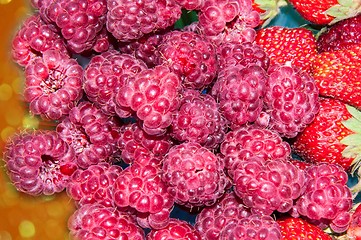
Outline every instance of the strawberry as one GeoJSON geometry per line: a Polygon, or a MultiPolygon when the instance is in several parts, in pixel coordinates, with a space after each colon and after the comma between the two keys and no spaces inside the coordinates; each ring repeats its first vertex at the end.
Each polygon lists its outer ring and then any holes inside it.
{"type": "Polygon", "coordinates": [[[323,25],[332,24],[336,22],[356,15],[361,12],[361,4],[359,0],[321,0],[323,1],[315,0],[289,0],[299,14],[306,20],[314,24],[323,25]]]}
{"type": "Polygon", "coordinates": [[[260,15],[261,20],[260,25],[264,26],[268,25],[273,18],[277,16],[280,12],[280,7],[282,7],[288,5],[288,4],[286,0],[252,0],[252,8],[257,11],[260,15]]]}
{"type": "Polygon", "coordinates": [[[306,29],[301,27],[295,28],[290,28],[278,26],[269,27],[260,29],[257,33],[255,41],[259,45],[260,45],[269,56],[271,61],[271,65],[278,63],[283,64],[288,62],[295,66],[299,67],[305,71],[310,72],[311,67],[311,63],[314,58],[317,54],[316,39],[311,30],[306,29]]]}
{"type": "Polygon", "coordinates": [[[328,98],[320,98],[320,109],[313,122],[306,127],[294,140],[291,145],[293,151],[303,159],[310,162],[317,163],[321,162],[338,163],[346,170],[351,170],[352,173],[358,166],[361,155],[361,134],[360,136],[361,128],[361,112],[355,108],[336,99],[328,98]]]}
{"type": "Polygon", "coordinates": [[[299,218],[288,217],[288,218],[281,219],[277,220],[278,225],[279,224],[281,231],[282,236],[282,240],[303,240],[307,239],[320,240],[332,240],[331,236],[326,233],[320,228],[319,227],[312,224],[303,219],[299,218]]]}
{"type": "Polygon", "coordinates": [[[347,231],[347,239],[361,240],[361,204],[356,204],[351,212],[352,212],[352,217],[350,225],[347,231]]]}
{"type": "Polygon", "coordinates": [[[344,102],[357,108],[361,108],[361,85],[360,81],[361,71],[361,45],[355,45],[354,47],[347,49],[329,52],[324,52],[317,55],[314,60],[311,68],[316,84],[319,89],[319,94],[322,96],[336,98],[344,102]]]}

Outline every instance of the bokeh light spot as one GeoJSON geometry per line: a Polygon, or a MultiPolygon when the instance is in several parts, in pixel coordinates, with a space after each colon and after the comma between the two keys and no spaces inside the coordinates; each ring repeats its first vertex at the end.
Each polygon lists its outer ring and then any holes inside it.
{"type": "Polygon", "coordinates": [[[25,129],[38,129],[39,125],[39,119],[36,117],[31,115],[27,115],[23,117],[23,119],[22,124],[25,129]]]}
{"type": "Polygon", "coordinates": [[[10,126],[8,126],[3,129],[2,130],[0,134],[1,136],[2,141],[7,141],[9,137],[13,135],[15,133],[16,129],[10,126]]]}
{"type": "Polygon", "coordinates": [[[8,84],[5,83],[0,85],[0,101],[9,101],[7,100],[11,99],[13,91],[12,87],[8,84]]]}
{"type": "Polygon", "coordinates": [[[0,0],[0,4],[7,4],[11,2],[11,0],[0,0]]]}
{"type": "Polygon", "coordinates": [[[26,220],[23,220],[19,225],[19,232],[21,236],[25,238],[29,238],[34,236],[36,231],[35,228],[34,224],[30,221],[26,220]]]}
{"type": "Polygon", "coordinates": [[[3,240],[12,240],[12,238],[9,232],[5,231],[0,231],[0,239],[3,240]]]}

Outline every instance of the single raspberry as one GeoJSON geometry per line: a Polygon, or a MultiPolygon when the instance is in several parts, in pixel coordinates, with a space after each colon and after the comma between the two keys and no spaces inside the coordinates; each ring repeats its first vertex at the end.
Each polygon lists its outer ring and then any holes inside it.
{"type": "Polygon", "coordinates": [[[200,240],[202,239],[200,233],[189,223],[185,221],[173,218],[169,221],[169,223],[166,228],[156,230],[154,229],[149,232],[147,236],[147,240],[161,240],[159,239],[165,240],[169,239],[170,240],[182,239],[193,240],[200,240]]]}
{"type": "Polygon", "coordinates": [[[225,226],[232,222],[237,223],[238,221],[251,215],[250,209],[246,207],[240,199],[232,192],[227,193],[213,205],[208,207],[203,208],[201,212],[196,216],[195,227],[202,235],[204,240],[208,240],[219,239],[219,235],[225,226]]]}
{"type": "Polygon", "coordinates": [[[266,111],[270,118],[268,127],[280,133],[281,137],[291,138],[295,137],[300,132],[311,122],[313,121],[320,107],[319,100],[319,91],[312,76],[296,67],[284,65],[274,65],[268,69],[269,78],[267,86],[264,100],[266,111]]]}
{"type": "Polygon", "coordinates": [[[107,207],[115,207],[113,199],[113,185],[119,174],[121,173],[122,169],[120,166],[115,165],[111,165],[107,163],[99,163],[99,164],[90,166],[90,167],[84,170],[82,169],[77,169],[72,175],[70,179],[66,190],[68,194],[76,203],[78,207],[82,206],[86,204],[93,204],[97,203],[103,205],[107,207]]]}
{"type": "Polygon", "coordinates": [[[142,70],[148,69],[145,63],[128,54],[122,54],[115,50],[109,50],[99,55],[92,57],[84,72],[83,87],[87,97],[99,107],[101,108],[103,112],[109,115],[118,115],[121,117],[129,117],[132,113],[131,109],[118,107],[115,102],[114,98],[116,94],[122,86],[126,85],[129,79],[142,70]]]}
{"type": "Polygon", "coordinates": [[[45,119],[58,120],[62,118],[68,114],[71,108],[75,106],[82,96],[82,85],[83,69],[76,61],[67,55],[56,50],[48,50],[44,52],[42,57],[36,57],[25,67],[25,77],[24,100],[30,103],[29,108],[32,113],[40,116],[45,119]]]}
{"type": "Polygon", "coordinates": [[[42,20],[38,14],[34,14],[27,18],[20,28],[16,33],[12,41],[12,56],[14,61],[21,66],[25,67],[33,58],[37,56],[41,56],[46,50],[53,49],[63,53],[67,53],[66,46],[62,38],[59,34],[55,32],[42,20]]]}
{"type": "Polygon", "coordinates": [[[221,112],[230,123],[232,129],[237,128],[245,124],[256,121],[263,108],[263,100],[266,88],[266,83],[268,80],[268,75],[264,69],[256,65],[250,65],[245,67],[239,66],[230,66],[224,69],[219,72],[218,78],[212,88],[211,93],[219,103],[221,112]]]}
{"type": "Polygon", "coordinates": [[[166,133],[167,129],[171,124],[173,118],[173,114],[177,109],[179,105],[179,94],[181,90],[181,85],[180,78],[174,73],[172,73],[168,67],[161,65],[150,69],[143,70],[131,79],[126,86],[122,86],[119,90],[116,96],[116,104],[120,107],[129,108],[133,110],[140,121],[145,132],[151,135],[162,135],[166,133]]]}
{"type": "Polygon", "coordinates": [[[288,159],[291,153],[291,149],[290,144],[282,139],[277,132],[271,130],[250,125],[251,126],[245,126],[232,131],[228,132],[220,148],[220,152],[224,155],[225,166],[228,170],[229,175],[232,171],[233,165],[236,161],[241,160],[246,160],[250,158],[255,156],[259,157],[263,160],[282,159],[288,159]]]}
{"type": "Polygon", "coordinates": [[[84,101],[79,103],[79,105],[71,109],[69,116],[64,119],[57,125],[56,130],[62,139],[68,143],[75,150],[77,157],[77,164],[82,168],[87,168],[91,165],[97,164],[101,162],[110,161],[112,156],[117,152],[117,143],[119,136],[120,123],[114,118],[110,117],[102,112],[101,110],[91,103],[86,101],[84,101]]]}
{"type": "Polygon", "coordinates": [[[159,30],[165,29],[173,25],[181,16],[181,7],[173,0],[165,0],[161,1],[157,0],[151,0],[136,2],[125,0],[108,0],[107,5],[108,11],[106,25],[109,32],[113,34],[113,36],[121,42],[126,42],[131,40],[138,39],[143,36],[152,32],[155,32],[159,30]]]}
{"type": "Polygon", "coordinates": [[[253,214],[253,215],[246,217],[242,219],[238,220],[238,222],[231,222],[225,226],[223,230],[221,231],[219,239],[223,240],[238,239],[245,239],[262,240],[267,239],[278,240],[282,239],[280,228],[276,221],[272,217],[267,215],[263,215],[253,214]]]}
{"type": "Polygon", "coordinates": [[[158,59],[158,64],[166,64],[174,72],[181,77],[183,85],[188,88],[197,89],[201,89],[205,88],[212,83],[216,76],[218,70],[218,66],[216,54],[216,50],[212,43],[197,33],[193,32],[175,30],[164,34],[157,50],[158,59]]]}
{"type": "Polygon", "coordinates": [[[179,110],[175,112],[173,122],[172,122],[170,135],[175,139],[182,142],[189,141],[198,143],[210,149],[216,148],[223,141],[227,127],[227,122],[223,115],[219,111],[219,105],[211,95],[202,93],[196,90],[190,89],[186,89],[182,94],[179,110]]]}
{"type": "Polygon", "coordinates": [[[70,217],[68,221],[68,227],[70,231],[70,236],[78,240],[85,240],[106,239],[108,240],[119,239],[145,240],[144,230],[139,227],[136,223],[133,216],[132,216],[120,211],[113,207],[108,207],[98,204],[86,204],[77,209],[70,217]]]}
{"type": "Polygon", "coordinates": [[[92,49],[96,41],[98,35],[102,30],[105,24],[107,8],[106,5],[106,0],[62,0],[48,1],[44,0],[42,1],[38,0],[37,6],[39,7],[39,13],[43,20],[55,26],[61,34],[65,40],[69,49],[75,53],[82,53],[92,49]]]}
{"type": "Polygon", "coordinates": [[[270,60],[268,56],[262,48],[256,44],[250,42],[240,43],[228,42],[219,46],[217,50],[218,54],[219,68],[224,69],[230,66],[234,66],[238,65],[242,66],[247,67],[251,65],[256,65],[261,67],[266,70],[267,70],[269,66],[270,60]]]}
{"type": "Polygon", "coordinates": [[[252,209],[252,212],[266,215],[270,215],[275,211],[285,213],[291,210],[293,206],[293,202],[302,195],[305,189],[306,178],[304,171],[298,168],[288,161],[284,159],[274,159],[265,161],[257,157],[238,161],[234,164],[233,175],[234,188],[236,195],[242,199],[245,205],[252,209]]]}
{"type": "Polygon", "coordinates": [[[348,176],[344,169],[338,164],[321,163],[316,165],[313,165],[305,169],[307,176],[306,188],[304,193],[296,202],[295,208],[297,213],[310,219],[313,223],[318,225],[322,228],[330,227],[334,231],[339,233],[345,231],[348,227],[351,221],[351,215],[350,210],[352,207],[352,195],[350,190],[347,185],[348,176]]]}
{"type": "Polygon", "coordinates": [[[118,141],[118,146],[121,153],[121,157],[123,161],[129,164],[133,163],[135,158],[140,154],[145,153],[149,151],[157,157],[161,157],[165,155],[173,144],[169,134],[159,136],[149,135],[140,127],[138,123],[129,123],[122,126],[120,130],[120,135],[118,141]]]}
{"type": "Polygon", "coordinates": [[[24,132],[11,138],[8,142],[5,149],[4,156],[5,166],[10,179],[18,191],[33,195],[38,195],[42,194],[49,195],[63,191],[68,185],[70,177],[77,168],[75,161],[75,155],[74,150],[70,147],[60,138],[56,132],[50,131],[39,131],[24,132]]]}
{"type": "Polygon", "coordinates": [[[163,181],[168,185],[168,192],[175,197],[175,202],[179,204],[187,207],[208,206],[213,204],[224,194],[229,182],[223,171],[223,162],[211,151],[197,143],[187,142],[173,146],[163,160],[163,177],[162,175],[163,181]]]}

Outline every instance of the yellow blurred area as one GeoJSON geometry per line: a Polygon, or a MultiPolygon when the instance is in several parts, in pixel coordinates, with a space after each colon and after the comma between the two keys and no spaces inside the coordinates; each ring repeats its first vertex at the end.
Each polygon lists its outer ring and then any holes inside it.
{"type": "MultiPolygon", "coordinates": [[[[21,193],[18,193],[9,181],[5,172],[4,163],[1,158],[0,164],[0,240],[56,240],[69,239],[68,235],[67,222],[68,218],[74,210],[74,206],[72,202],[65,193],[49,196],[31,197],[21,193]]],[[[1,157],[6,140],[14,134],[25,128],[38,128],[39,122],[36,118],[29,116],[26,106],[22,101],[21,97],[23,80],[23,74],[21,68],[14,64],[11,58],[11,41],[14,34],[25,18],[32,14],[32,10],[28,1],[24,0],[0,0],[0,109],[0,157],[1,157]]]]}

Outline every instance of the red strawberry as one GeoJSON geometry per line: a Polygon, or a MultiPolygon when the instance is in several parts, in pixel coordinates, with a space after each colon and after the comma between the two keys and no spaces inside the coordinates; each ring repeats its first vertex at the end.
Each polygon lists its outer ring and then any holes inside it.
{"type": "Polygon", "coordinates": [[[321,162],[338,163],[345,169],[349,169],[351,165],[353,170],[359,165],[359,161],[361,157],[360,150],[361,137],[358,133],[361,125],[361,112],[350,106],[338,100],[329,98],[320,98],[320,109],[313,122],[306,127],[303,132],[300,133],[292,144],[292,148],[296,154],[300,155],[305,161],[316,162],[314,163],[321,162]]]}
{"type": "Polygon", "coordinates": [[[347,231],[347,239],[361,240],[361,204],[358,204],[354,206],[354,210],[352,210],[352,219],[349,227],[347,231]]]}
{"type": "Polygon", "coordinates": [[[329,52],[324,52],[317,55],[312,64],[312,72],[317,86],[319,90],[319,94],[322,96],[335,98],[355,107],[361,108],[361,86],[360,82],[361,68],[361,45],[355,45],[353,48],[329,52]]]}
{"type": "Polygon", "coordinates": [[[282,240],[302,240],[306,239],[323,240],[332,240],[331,236],[326,233],[320,228],[319,227],[309,223],[305,220],[300,218],[294,218],[290,217],[288,218],[277,220],[277,222],[280,227],[282,236],[282,240]]]}
{"type": "Polygon", "coordinates": [[[305,19],[315,24],[322,25],[331,24],[336,22],[356,15],[361,12],[361,5],[359,0],[350,0],[346,1],[340,0],[321,0],[323,1],[315,0],[289,0],[299,14],[305,19]]]}
{"type": "Polygon", "coordinates": [[[317,54],[316,39],[311,30],[306,29],[301,27],[297,28],[290,28],[278,26],[269,27],[260,29],[257,33],[255,42],[263,48],[265,52],[269,55],[271,61],[271,65],[278,63],[283,64],[289,62],[293,65],[299,67],[304,70],[309,72],[312,61],[317,54]]]}

